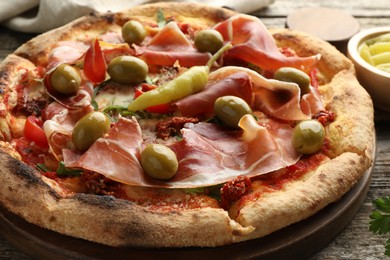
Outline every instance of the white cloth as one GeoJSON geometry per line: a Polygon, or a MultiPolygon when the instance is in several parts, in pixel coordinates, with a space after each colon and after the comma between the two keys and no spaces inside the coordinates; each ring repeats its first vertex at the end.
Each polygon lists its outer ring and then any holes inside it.
{"type": "MultiPolygon", "coordinates": [[[[137,5],[155,2],[159,2],[156,0],[0,0],[0,23],[10,28],[18,31],[40,33],[58,27],[67,23],[92,11],[103,12],[111,11],[115,12],[127,9],[137,5]],[[28,12],[28,15],[22,15],[27,11],[37,6],[37,11],[28,12]]],[[[271,4],[276,0],[200,0],[196,1],[182,0],[170,0],[180,2],[197,2],[219,7],[223,6],[231,8],[239,12],[248,13],[258,10],[271,4]]]]}

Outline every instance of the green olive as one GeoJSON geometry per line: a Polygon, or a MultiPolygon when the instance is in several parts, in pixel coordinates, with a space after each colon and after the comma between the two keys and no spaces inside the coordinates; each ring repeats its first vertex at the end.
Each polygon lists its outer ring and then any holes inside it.
{"type": "Polygon", "coordinates": [[[292,82],[298,84],[298,85],[301,90],[301,95],[308,93],[309,93],[310,89],[310,78],[307,74],[300,70],[290,67],[282,67],[277,70],[274,74],[274,78],[281,81],[292,82]]]}
{"type": "Polygon", "coordinates": [[[196,34],[194,41],[195,47],[201,52],[209,52],[213,54],[217,52],[223,45],[223,38],[221,34],[217,31],[212,29],[208,29],[200,31],[196,34]]]}
{"type": "Polygon", "coordinates": [[[108,73],[113,80],[119,83],[126,84],[137,84],[143,82],[146,78],[148,74],[148,67],[146,63],[142,60],[138,58],[131,56],[120,56],[113,59],[109,64],[107,70],[108,73]]]}
{"type": "Polygon", "coordinates": [[[242,117],[247,114],[252,114],[252,110],[248,104],[242,99],[238,97],[234,96],[224,96],[220,97],[215,101],[214,108],[215,115],[226,125],[235,128],[239,128],[238,125],[239,122],[242,117]]]}
{"type": "Polygon", "coordinates": [[[176,173],[178,169],[178,162],[177,158],[175,154],[171,149],[164,145],[160,144],[150,144],[141,152],[141,164],[144,170],[150,177],[161,180],[167,180],[172,178],[176,173]]]}
{"type": "Polygon", "coordinates": [[[321,123],[315,120],[308,120],[300,122],[298,125],[296,125],[293,131],[292,143],[294,148],[300,153],[305,154],[312,154],[320,150],[324,144],[325,136],[325,132],[324,128],[321,123]]]}
{"type": "Polygon", "coordinates": [[[71,95],[75,93],[76,93],[80,86],[81,82],[81,78],[79,73],[75,68],[70,65],[66,64],[61,64],[54,70],[50,76],[50,82],[55,91],[56,91],[61,94],[67,95],[71,95]]]}
{"type": "Polygon", "coordinates": [[[104,113],[95,111],[86,115],[79,120],[76,124],[73,130],[72,135],[72,139],[73,143],[78,150],[83,151],[87,150],[95,141],[109,131],[110,127],[110,122],[108,117],[104,113]]]}
{"type": "Polygon", "coordinates": [[[141,23],[137,21],[128,21],[123,25],[122,30],[122,36],[125,41],[129,44],[140,44],[145,38],[147,34],[147,32],[141,23]]]}

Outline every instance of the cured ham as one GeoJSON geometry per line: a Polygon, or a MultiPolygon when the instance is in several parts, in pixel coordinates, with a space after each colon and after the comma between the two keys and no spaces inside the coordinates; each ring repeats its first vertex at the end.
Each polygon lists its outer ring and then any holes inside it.
{"type": "Polygon", "coordinates": [[[183,139],[168,146],[175,152],[179,162],[178,174],[166,182],[153,180],[143,173],[139,160],[143,140],[140,128],[136,120],[122,118],[112,127],[107,136],[100,138],[82,155],[66,150],[64,152],[64,161],[66,166],[80,168],[96,172],[116,181],[131,185],[177,188],[186,188],[208,186],[219,184],[239,175],[254,176],[267,173],[293,164],[298,160],[299,156],[292,147],[290,140],[292,133],[292,128],[287,125],[279,125],[270,130],[256,122],[253,116],[247,115],[240,122],[243,131],[228,131],[213,124],[208,123],[188,124],[182,131],[183,139]]]}
{"type": "Polygon", "coordinates": [[[198,52],[191,42],[187,38],[185,34],[183,33],[175,22],[170,22],[159,31],[146,46],[134,46],[136,50],[136,54],[146,61],[147,64],[166,66],[173,66],[177,61],[181,66],[190,67],[198,65],[205,65],[212,56],[208,53],[204,53],[198,52]]]}
{"type": "Polygon", "coordinates": [[[245,100],[248,104],[252,104],[252,85],[249,77],[246,73],[240,72],[232,74],[225,78],[216,81],[212,81],[208,83],[204,90],[195,94],[182,99],[178,101],[173,104],[182,115],[187,116],[194,116],[202,114],[212,113],[214,108],[214,103],[217,98],[222,96],[229,95],[233,95],[241,98],[245,100]]]}
{"type": "Polygon", "coordinates": [[[50,147],[52,152],[57,159],[62,159],[62,149],[73,147],[71,136],[74,126],[80,118],[93,111],[93,107],[91,105],[91,95],[84,89],[78,91],[77,95],[67,99],[54,101],[47,106],[44,114],[45,120],[43,127],[50,147]]]}
{"type": "Polygon", "coordinates": [[[304,67],[311,67],[316,64],[320,57],[319,55],[308,57],[287,57],[280,52],[272,36],[263,24],[259,19],[249,15],[239,14],[228,19],[216,25],[214,29],[221,33],[225,41],[229,41],[233,44],[233,48],[228,51],[225,56],[226,59],[239,59],[255,65],[261,68],[274,71],[281,67],[286,66],[299,68],[304,67]]]}
{"type": "Polygon", "coordinates": [[[61,41],[63,42],[58,42],[51,51],[48,61],[47,70],[49,72],[54,69],[59,65],[63,63],[65,63],[69,64],[74,63],[79,60],[80,60],[87,50],[88,50],[89,46],[81,42],[65,41],[61,41]]]}
{"type": "Polygon", "coordinates": [[[271,79],[267,79],[256,72],[247,68],[231,66],[227,66],[210,73],[209,80],[218,80],[229,76],[238,72],[245,72],[250,78],[253,88],[254,103],[253,104],[254,110],[259,110],[273,117],[284,120],[303,120],[311,118],[301,110],[300,103],[300,90],[297,84],[293,83],[283,82],[271,79]]]}
{"type": "Polygon", "coordinates": [[[142,135],[140,127],[137,121],[133,119],[120,118],[118,122],[112,127],[106,136],[98,139],[84,154],[77,158],[77,154],[65,151],[64,156],[64,162],[67,167],[73,167],[80,168],[100,173],[113,180],[134,185],[143,185],[146,183],[154,183],[144,174],[139,161],[142,141],[142,135]]]}
{"type": "Polygon", "coordinates": [[[299,159],[299,155],[295,152],[290,143],[284,138],[289,138],[292,133],[292,129],[287,127],[284,129],[288,134],[277,136],[285,141],[277,143],[273,137],[279,133],[269,131],[264,127],[258,125],[252,115],[247,115],[242,119],[240,124],[244,132],[243,134],[235,132],[227,132],[214,125],[203,123],[192,125],[188,128],[183,130],[183,139],[182,143],[176,143],[172,148],[177,152],[179,161],[179,174],[176,175],[169,184],[182,187],[191,187],[213,185],[225,182],[240,175],[244,175],[249,177],[264,174],[287,166],[293,164],[299,159]],[[238,137],[247,133],[253,137],[245,140],[238,137]],[[288,155],[284,155],[283,152],[288,152],[288,155]]]}
{"type": "Polygon", "coordinates": [[[301,108],[303,112],[307,115],[313,116],[314,115],[321,111],[325,110],[323,103],[317,89],[313,87],[310,87],[310,92],[302,96],[300,103],[301,108]]]}

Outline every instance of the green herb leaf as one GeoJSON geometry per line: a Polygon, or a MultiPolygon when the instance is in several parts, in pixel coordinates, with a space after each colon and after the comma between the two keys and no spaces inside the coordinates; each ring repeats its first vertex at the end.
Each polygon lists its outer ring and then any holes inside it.
{"type": "Polygon", "coordinates": [[[375,233],[382,234],[389,233],[390,231],[390,197],[383,197],[373,201],[373,205],[375,206],[376,210],[374,210],[370,216],[371,219],[370,224],[370,230],[374,232],[375,233]]]}
{"type": "Polygon", "coordinates": [[[386,250],[385,251],[385,255],[390,256],[390,240],[389,238],[386,242],[385,248],[386,250]]]}
{"type": "Polygon", "coordinates": [[[83,172],[82,170],[78,170],[74,169],[66,168],[64,163],[61,161],[58,168],[56,172],[58,176],[79,176],[83,172]]]}
{"type": "Polygon", "coordinates": [[[159,80],[159,76],[157,76],[153,78],[148,75],[145,80],[146,82],[147,83],[151,85],[157,84],[155,83],[159,80]]]}
{"type": "Polygon", "coordinates": [[[202,193],[219,201],[221,200],[220,191],[220,190],[223,185],[224,184],[221,184],[217,185],[205,187],[193,188],[188,188],[184,189],[185,192],[191,194],[200,194],[202,193]]]}
{"type": "Polygon", "coordinates": [[[163,9],[159,9],[157,12],[157,24],[159,28],[163,28],[166,24],[166,22],[164,14],[162,10],[163,9]]]}
{"type": "Polygon", "coordinates": [[[151,84],[153,84],[153,80],[152,79],[148,74],[145,79],[146,83],[151,84]]]}
{"type": "MultiPolygon", "coordinates": [[[[375,208],[373,212],[372,212],[370,216],[371,220],[369,223],[369,228],[373,233],[380,234],[385,234],[390,232],[390,196],[386,196],[388,197],[384,197],[374,200],[373,204],[375,208]]],[[[386,248],[385,255],[390,256],[390,239],[388,240],[387,240],[385,248],[386,248]]]]}
{"type": "Polygon", "coordinates": [[[217,185],[208,187],[208,193],[207,195],[219,201],[221,200],[221,188],[222,188],[224,184],[219,184],[217,185]]]}
{"type": "Polygon", "coordinates": [[[99,106],[98,108],[98,104],[95,99],[95,98],[101,89],[106,86],[109,80],[105,80],[107,81],[104,81],[96,86],[95,87],[93,90],[93,92],[91,104],[96,112],[97,110],[98,112],[99,106]]]}
{"type": "Polygon", "coordinates": [[[205,192],[205,188],[201,187],[199,188],[188,188],[184,189],[185,193],[194,194],[204,193],[205,192]]]}
{"type": "Polygon", "coordinates": [[[50,169],[44,164],[42,164],[38,163],[37,165],[36,163],[36,168],[41,171],[45,173],[48,172],[50,172],[50,169]]]}

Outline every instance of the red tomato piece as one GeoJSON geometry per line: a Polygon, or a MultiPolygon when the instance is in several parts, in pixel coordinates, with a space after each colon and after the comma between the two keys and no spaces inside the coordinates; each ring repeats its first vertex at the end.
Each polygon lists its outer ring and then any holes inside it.
{"type": "MultiPolygon", "coordinates": [[[[170,104],[161,104],[159,105],[151,106],[145,109],[147,111],[153,113],[163,114],[167,114],[174,111],[170,104]]],[[[156,88],[156,86],[147,84],[143,83],[145,84],[142,84],[142,90],[140,89],[135,89],[134,94],[134,99],[138,98],[141,95],[145,92],[146,92],[155,88],[156,88]]]]}
{"type": "Polygon", "coordinates": [[[44,131],[42,128],[43,122],[38,118],[34,116],[29,116],[26,120],[24,128],[24,135],[28,140],[32,141],[38,146],[42,148],[46,149],[49,147],[47,139],[44,131]]]}
{"type": "Polygon", "coordinates": [[[92,81],[94,83],[100,83],[104,81],[106,76],[106,71],[107,67],[103,53],[100,47],[99,40],[95,39],[91,46],[87,51],[84,58],[84,68],[83,66],[84,73],[88,79],[92,81]]]}
{"type": "Polygon", "coordinates": [[[149,112],[154,113],[163,114],[167,114],[171,112],[172,112],[172,106],[171,108],[170,104],[163,104],[159,105],[151,106],[145,109],[146,110],[149,112]]]}

